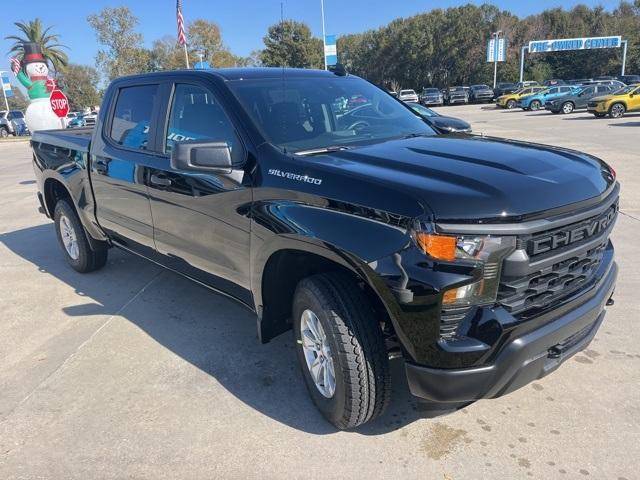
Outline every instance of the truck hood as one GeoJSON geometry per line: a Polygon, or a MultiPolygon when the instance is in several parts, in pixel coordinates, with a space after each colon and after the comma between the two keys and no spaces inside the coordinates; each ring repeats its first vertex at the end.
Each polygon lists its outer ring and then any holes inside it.
{"type": "MultiPolygon", "coordinates": [[[[455,220],[472,221],[484,219],[511,219],[583,201],[601,195],[614,181],[608,166],[597,158],[574,151],[548,146],[485,137],[453,134],[445,136],[421,137],[397,140],[335,152],[328,156],[313,157],[320,165],[349,174],[349,181],[357,181],[359,177],[371,184],[385,184],[385,192],[396,191],[400,195],[409,194],[418,200],[426,211],[432,213],[437,220],[455,220]]],[[[393,205],[394,199],[388,198],[389,205],[393,205]]],[[[370,195],[376,195],[373,187],[370,195]]]]}

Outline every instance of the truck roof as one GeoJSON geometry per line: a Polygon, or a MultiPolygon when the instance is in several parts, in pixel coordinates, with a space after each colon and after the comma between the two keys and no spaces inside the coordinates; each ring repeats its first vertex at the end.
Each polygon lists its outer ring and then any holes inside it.
{"type": "Polygon", "coordinates": [[[228,81],[244,79],[256,79],[279,78],[284,74],[287,78],[312,77],[335,77],[334,72],[315,69],[268,67],[248,67],[246,68],[231,68],[194,70],[196,69],[185,70],[187,69],[145,73],[120,78],[134,79],[139,78],[143,79],[152,76],[168,76],[183,73],[202,75],[214,75],[228,81]]]}

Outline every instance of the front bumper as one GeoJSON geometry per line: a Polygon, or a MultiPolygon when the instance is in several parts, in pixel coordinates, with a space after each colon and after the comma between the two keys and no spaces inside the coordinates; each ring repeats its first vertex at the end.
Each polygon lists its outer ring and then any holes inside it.
{"type": "Polygon", "coordinates": [[[590,104],[589,104],[587,108],[587,111],[591,113],[606,113],[608,112],[608,108],[606,103],[598,103],[594,106],[590,104]]]}
{"type": "Polygon", "coordinates": [[[456,369],[440,369],[425,367],[407,362],[405,366],[409,387],[412,394],[422,399],[441,404],[459,405],[485,398],[495,398],[511,392],[554,371],[563,362],[586,347],[594,337],[604,318],[606,304],[614,292],[618,270],[615,262],[611,262],[610,268],[598,283],[589,291],[581,295],[564,308],[559,316],[553,319],[553,311],[549,315],[551,319],[536,329],[510,339],[506,342],[490,364],[479,367],[456,369]]]}

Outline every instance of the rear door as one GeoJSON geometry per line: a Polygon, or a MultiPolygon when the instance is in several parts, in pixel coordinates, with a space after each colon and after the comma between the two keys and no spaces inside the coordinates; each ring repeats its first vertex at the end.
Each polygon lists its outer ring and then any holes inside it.
{"type": "Polygon", "coordinates": [[[110,108],[102,122],[102,131],[95,134],[91,147],[91,178],[96,204],[96,215],[99,224],[112,238],[125,247],[151,257],[155,251],[153,240],[153,226],[147,188],[148,168],[156,162],[157,152],[153,150],[156,120],[159,110],[160,82],[147,84],[121,83],[113,93],[109,104],[110,108]]]}
{"type": "Polygon", "coordinates": [[[183,76],[180,81],[170,84],[171,95],[164,114],[164,130],[158,141],[163,152],[162,160],[150,170],[149,185],[151,207],[154,223],[154,237],[158,252],[164,256],[163,263],[204,283],[229,294],[251,305],[249,261],[250,243],[250,222],[248,214],[252,198],[249,172],[245,170],[247,151],[231,119],[221,102],[213,84],[194,78],[190,81],[183,76]],[[195,139],[214,142],[224,141],[230,145],[234,168],[230,174],[216,174],[204,172],[175,170],[170,167],[171,148],[179,142],[195,139]]]}

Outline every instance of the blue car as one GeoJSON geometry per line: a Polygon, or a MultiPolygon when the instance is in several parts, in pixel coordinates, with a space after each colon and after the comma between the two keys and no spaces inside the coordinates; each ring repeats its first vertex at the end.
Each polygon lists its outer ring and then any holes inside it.
{"type": "Polygon", "coordinates": [[[572,89],[576,86],[561,85],[563,86],[555,86],[547,88],[534,94],[521,97],[518,103],[518,107],[524,110],[530,110],[535,111],[544,107],[545,102],[553,98],[571,93],[572,89]]]}

